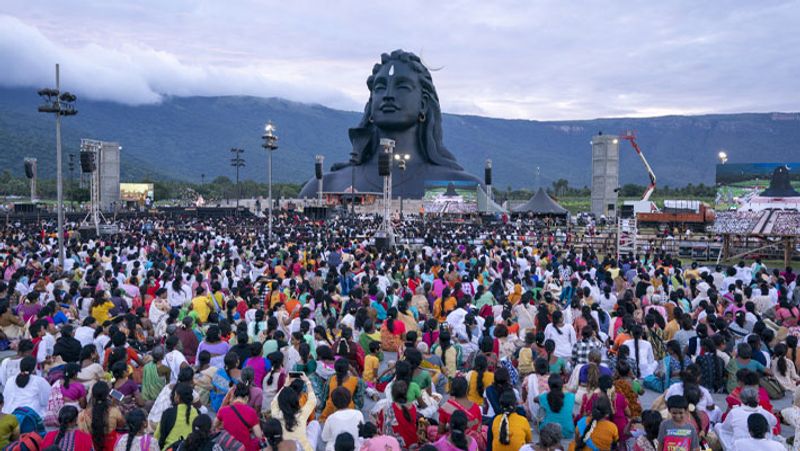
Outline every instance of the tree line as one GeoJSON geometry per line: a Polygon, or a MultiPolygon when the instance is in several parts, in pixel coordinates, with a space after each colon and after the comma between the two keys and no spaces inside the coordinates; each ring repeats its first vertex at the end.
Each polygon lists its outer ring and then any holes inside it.
{"type": "MultiPolygon", "coordinates": [[[[236,182],[225,176],[219,176],[206,183],[195,183],[172,180],[155,180],[143,179],[136,183],[154,183],[154,200],[180,199],[192,192],[202,195],[206,200],[217,200],[242,198],[267,197],[269,184],[248,179],[241,181],[237,187],[236,182]]],[[[655,193],[660,197],[713,198],[717,188],[702,183],[695,185],[690,183],[683,187],[658,186],[655,193]]],[[[22,177],[15,177],[8,169],[0,172],[0,196],[15,196],[28,197],[30,193],[29,179],[22,177]]],[[[560,178],[545,189],[552,197],[559,198],[589,197],[592,193],[588,186],[572,187],[566,179],[560,178]]],[[[79,179],[64,178],[64,195],[66,200],[84,202],[89,200],[88,184],[81,184],[79,179]]],[[[510,186],[505,190],[494,188],[495,199],[500,201],[511,200],[526,200],[534,194],[535,190],[525,189],[514,189],[510,186]]],[[[302,186],[295,183],[273,183],[273,198],[292,198],[298,195],[302,186]]],[[[37,194],[40,199],[56,199],[56,186],[55,179],[37,179],[37,194]]],[[[619,188],[619,197],[638,197],[646,190],[645,185],[625,184],[619,188]]]]}

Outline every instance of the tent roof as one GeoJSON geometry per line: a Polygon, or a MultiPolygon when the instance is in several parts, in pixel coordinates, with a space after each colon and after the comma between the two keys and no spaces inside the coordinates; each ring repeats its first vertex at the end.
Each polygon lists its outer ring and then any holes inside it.
{"type": "Polygon", "coordinates": [[[513,211],[518,213],[531,212],[537,214],[566,215],[568,211],[557,203],[540,187],[538,191],[526,203],[515,208],[513,211]]]}
{"type": "Polygon", "coordinates": [[[507,211],[501,206],[497,204],[494,200],[490,199],[482,186],[478,184],[477,196],[478,212],[483,213],[507,213],[507,211]]]}

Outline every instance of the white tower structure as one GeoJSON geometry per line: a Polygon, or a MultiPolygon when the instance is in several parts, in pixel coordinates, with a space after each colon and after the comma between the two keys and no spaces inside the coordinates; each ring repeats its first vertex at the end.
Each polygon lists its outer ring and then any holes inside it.
{"type": "Polygon", "coordinates": [[[591,211],[598,217],[602,215],[609,217],[617,217],[617,205],[619,182],[619,141],[617,136],[605,135],[601,132],[591,139],[592,150],[592,175],[591,198],[591,211]]]}

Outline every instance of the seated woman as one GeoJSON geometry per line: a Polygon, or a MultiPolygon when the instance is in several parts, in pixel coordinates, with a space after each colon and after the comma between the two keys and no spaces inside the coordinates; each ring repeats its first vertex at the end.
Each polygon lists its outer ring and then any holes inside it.
{"type": "Polygon", "coordinates": [[[638,379],[643,379],[653,374],[660,363],[654,357],[652,345],[647,340],[643,339],[644,335],[644,329],[639,325],[634,325],[631,331],[632,338],[624,342],[623,346],[628,348],[635,364],[632,368],[634,374],[638,379]]]}
{"type": "Polygon", "coordinates": [[[416,446],[418,442],[417,429],[417,413],[416,408],[412,405],[408,405],[406,401],[408,386],[406,382],[402,381],[397,381],[392,384],[391,393],[393,401],[389,407],[379,410],[376,420],[378,429],[383,435],[394,436],[398,441],[402,449],[409,449],[416,446]]]}
{"type": "Polygon", "coordinates": [[[68,405],[61,408],[58,415],[59,429],[49,432],[44,438],[40,448],[44,449],[50,446],[55,446],[62,450],[66,449],[77,450],[87,450],[93,448],[92,435],[77,428],[78,410],[75,406],[68,405]]]}
{"type": "Polygon", "coordinates": [[[447,434],[443,435],[434,445],[438,451],[478,451],[478,445],[475,439],[467,435],[468,421],[466,414],[462,411],[456,411],[451,415],[447,424],[448,426],[447,434]]]}
{"type": "Polygon", "coordinates": [[[7,340],[12,341],[17,339],[23,336],[25,331],[24,328],[25,322],[10,309],[8,302],[0,302],[0,330],[7,340]]]}
{"type": "Polygon", "coordinates": [[[737,381],[736,376],[739,370],[743,369],[762,374],[772,375],[772,372],[759,362],[753,358],[753,351],[750,345],[746,343],[741,343],[737,346],[735,357],[731,358],[726,367],[728,373],[727,388],[729,393],[733,392],[737,385],[737,381]]]}
{"type": "Polygon", "coordinates": [[[154,435],[158,442],[159,447],[162,449],[177,442],[182,438],[186,437],[191,433],[193,420],[199,415],[198,409],[192,406],[193,398],[192,386],[188,383],[178,382],[175,386],[173,398],[173,406],[164,411],[159,422],[154,435]]]}
{"type": "Polygon", "coordinates": [[[471,402],[481,406],[484,404],[484,389],[494,383],[494,373],[488,370],[488,362],[484,355],[477,355],[474,361],[473,370],[469,371],[466,376],[469,383],[469,387],[468,396],[471,402]]]}
{"type": "Polygon", "coordinates": [[[461,412],[465,415],[467,422],[466,434],[475,440],[479,449],[486,449],[486,443],[485,433],[483,433],[481,407],[470,399],[468,393],[468,382],[463,376],[456,376],[451,383],[450,398],[438,408],[439,428],[439,433],[442,434],[446,431],[446,426],[454,413],[461,412]]]}
{"type": "Polygon", "coordinates": [[[689,384],[684,387],[684,396],[689,404],[688,417],[689,422],[694,426],[702,445],[703,450],[707,448],[707,440],[706,438],[709,430],[710,422],[709,416],[704,410],[699,408],[698,406],[702,398],[700,387],[694,384],[689,384]]]}
{"type": "MultiPolygon", "coordinates": [[[[495,414],[500,411],[500,404],[499,399],[503,392],[507,391],[511,391],[519,402],[520,398],[519,392],[511,385],[509,371],[505,368],[501,367],[497,369],[494,378],[494,383],[487,387],[483,396],[486,400],[483,405],[483,409],[484,417],[489,418],[494,418],[495,414]]],[[[524,408],[520,406],[520,413],[524,416],[524,408]]]]}
{"type": "Polygon", "coordinates": [[[228,351],[223,360],[224,367],[217,369],[212,379],[212,389],[210,392],[210,398],[211,410],[218,411],[221,406],[223,401],[229,390],[241,380],[241,371],[239,368],[239,355],[234,351],[228,351]]]}
{"type": "Polygon", "coordinates": [[[534,363],[535,372],[526,377],[522,385],[522,396],[525,401],[525,406],[528,412],[529,417],[534,420],[538,419],[539,408],[538,397],[542,394],[548,392],[549,367],[546,360],[540,357],[534,363]]]}
{"type": "Polygon", "coordinates": [[[574,439],[570,444],[569,451],[577,451],[610,450],[615,449],[617,442],[621,439],[616,424],[608,420],[612,410],[608,399],[602,397],[597,399],[592,408],[591,415],[581,418],[577,424],[574,433],[574,439]]]}
{"type": "Polygon", "coordinates": [[[784,389],[790,392],[795,392],[800,382],[800,377],[797,373],[794,362],[786,358],[788,348],[785,343],[779,343],[774,346],[773,351],[772,367],[774,370],[775,377],[784,389]]]}
{"type": "Polygon", "coordinates": [[[127,429],[127,433],[119,437],[116,445],[113,451],[146,451],[155,450],[157,445],[156,440],[147,430],[147,415],[145,411],[141,409],[135,409],[126,416],[127,429]]]}
{"type": "Polygon", "coordinates": [[[604,400],[608,402],[611,410],[608,415],[608,419],[612,421],[616,426],[621,440],[627,440],[625,433],[629,422],[628,418],[631,418],[631,412],[626,397],[621,393],[611,390],[613,386],[613,379],[609,376],[601,376],[598,385],[598,389],[591,396],[582,409],[581,416],[586,417],[591,415],[595,404],[604,400]]]}
{"type": "MultiPolygon", "coordinates": [[[[229,404],[219,409],[214,422],[215,430],[223,429],[244,445],[247,451],[257,451],[260,449],[259,442],[263,435],[260,427],[258,411],[251,406],[249,402],[251,394],[251,386],[249,383],[241,382],[235,386],[232,398],[229,404]]],[[[260,410],[261,403],[259,399],[258,405],[260,410]]]]}
{"type": "Polygon", "coordinates": [[[95,449],[112,449],[117,439],[117,430],[124,427],[126,423],[121,411],[111,403],[110,396],[110,387],[105,381],[101,381],[94,384],[92,388],[92,397],[91,404],[79,414],[78,421],[78,427],[83,431],[91,434],[95,449]]]}
{"type": "Polygon", "coordinates": [[[492,451],[517,451],[532,440],[532,432],[528,420],[522,415],[516,412],[517,400],[512,391],[504,391],[500,397],[500,409],[495,417],[492,421],[488,433],[487,442],[491,444],[492,451]]]}
{"type": "Polygon", "coordinates": [[[551,375],[548,382],[549,386],[548,393],[540,395],[538,400],[542,413],[540,413],[541,420],[539,424],[540,431],[546,424],[555,423],[561,425],[562,434],[569,435],[569,431],[573,431],[574,427],[573,416],[573,411],[575,404],[575,394],[570,392],[563,392],[563,383],[561,377],[557,375],[551,375]]]}
{"type": "Polygon", "coordinates": [[[740,395],[743,390],[749,387],[756,391],[758,396],[758,402],[761,407],[770,412],[774,411],[766,389],[760,386],[760,379],[758,374],[752,371],[746,369],[738,370],[736,375],[737,387],[725,398],[728,405],[728,411],[742,403],[740,395]]]}
{"type": "Polygon", "coordinates": [[[667,343],[666,348],[667,354],[664,358],[659,366],[654,373],[643,380],[644,387],[659,393],[662,393],[673,384],[679,382],[679,377],[683,370],[692,362],[683,353],[679,341],[672,340],[667,343]]]}
{"type": "Polygon", "coordinates": [[[704,387],[699,385],[700,377],[700,371],[699,366],[695,364],[690,364],[681,375],[681,381],[670,386],[664,394],[664,398],[668,400],[671,396],[680,395],[686,396],[685,391],[686,387],[697,387],[700,392],[700,398],[698,402],[694,403],[698,409],[704,411],[707,416],[714,422],[718,422],[723,413],[721,409],[715,405],[715,402],[710,392],[704,387]]]}
{"type": "Polygon", "coordinates": [[[300,379],[305,383],[305,391],[308,397],[305,404],[301,406],[299,393],[289,384],[283,387],[276,397],[272,401],[270,407],[271,416],[281,422],[283,429],[283,437],[288,440],[295,440],[302,449],[309,451],[315,450],[320,431],[320,424],[316,421],[307,422],[318,402],[309,378],[303,374],[300,379]]]}
{"type": "Polygon", "coordinates": [[[335,411],[331,395],[336,388],[341,387],[346,387],[351,394],[350,408],[361,408],[366,387],[363,381],[356,375],[352,374],[352,368],[347,359],[339,359],[334,364],[334,375],[329,378],[326,386],[327,388],[324,394],[324,407],[320,416],[320,422],[324,422],[327,417],[335,411]]]}

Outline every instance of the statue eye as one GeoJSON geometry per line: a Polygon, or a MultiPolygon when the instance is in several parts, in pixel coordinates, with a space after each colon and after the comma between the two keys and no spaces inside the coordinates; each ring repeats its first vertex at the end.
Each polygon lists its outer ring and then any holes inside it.
{"type": "Polygon", "coordinates": [[[378,91],[385,90],[386,87],[384,83],[380,82],[375,84],[373,89],[374,91],[378,91]]]}

